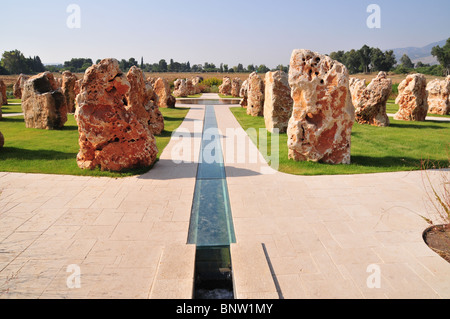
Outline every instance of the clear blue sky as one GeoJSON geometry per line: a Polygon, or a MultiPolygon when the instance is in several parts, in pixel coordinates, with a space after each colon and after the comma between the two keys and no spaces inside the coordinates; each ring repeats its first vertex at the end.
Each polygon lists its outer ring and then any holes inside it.
{"type": "Polygon", "coordinates": [[[135,0],[122,1],[114,0],[42,0],[38,1],[24,0],[0,0],[1,16],[0,53],[7,50],[19,49],[27,56],[39,55],[44,63],[61,63],[73,57],[83,57],[97,59],[109,57],[120,59],[134,57],[139,61],[143,55],[145,63],[154,63],[162,59],[199,64],[206,62],[227,64],[231,67],[238,64],[266,64],[269,68],[280,64],[288,65],[292,49],[302,48],[324,53],[340,50],[358,49],[365,44],[384,50],[412,46],[423,46],[450,37],[450,0],[430,0],[426,1],[412,0],[325,0],[319,1],[307,0],[156,0],[145,1],[135,0]],[[366,10],[371,3],[381,6],[381,29],[369,29],[365,23],[369,15],[366,10]],[[70,15],[66,10],[69,4],[77,4],[81,9],[81,29],[69,29],[65,23],[70,15]]]}

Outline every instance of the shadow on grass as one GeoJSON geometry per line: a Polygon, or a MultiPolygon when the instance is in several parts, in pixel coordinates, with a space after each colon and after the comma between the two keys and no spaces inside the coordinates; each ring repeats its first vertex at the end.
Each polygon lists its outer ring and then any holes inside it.
{"type": "MultiPolygon", "coordinates": [[[[421,161],[414,158],[406,157],[400,157],[402,156],[396,157],[392,156],[380,157],[375,157],[356,155],[352,155],[351,160],[353,165],[376,167],[385,168],[402,166],[407,167],[419,169],[422,167],[421,161]]],[[[444,168],[446,163],[448,166],[448,161],[442,160],[428,159],[431,161],[437,163],[443,164],[444,168]]]]}
{"type": "Polygon", "coordinates": [[[12,147],[4,147],[0,153],[0,160],[58,160],[75,159],[78,153],[69,153],[57,151],[45,150],[33,150],[23,149],[12,147]]]}
{"type": "Polygon", "coordinates": [[[392,123],[391,122],[390,127],[394,128],[409,129],[407,128],[414,129],[429,129],[440,130],[448,128],[446,126],[428,125],[426,124],[424,123],[430,122],[437,124],[446,124],[440,121],[428,121],[428,120],[425,122],[419,122],[425,124],[420,125],[421,124],[401,123],[403,124],[397,123],[392,123]]]}
{"type": "Polygon", "coordinates": [[[18,123],[20,122],[25,123],[23,117],[22,118],[12,117],[3,117],[0,121],[0,122],[9,123],[18,123]]]}

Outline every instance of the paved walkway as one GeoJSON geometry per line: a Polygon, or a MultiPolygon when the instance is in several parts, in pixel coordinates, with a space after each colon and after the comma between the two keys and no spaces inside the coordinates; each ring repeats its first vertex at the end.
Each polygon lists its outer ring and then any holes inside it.
{"type": "MultiPolygon", "coordinates": [[[[427,224],[414,213],[423,213],[426,201],[420,172],[410,172],[346,176],[292,176],[272,171],[273,175],[260,172],[270,170],[266,163],[240,163],[238,151],[232,156],[226,144],[232,133],[240,135],[250,154],[254,146],[226,106],[216,106],[218,124],[223,134],[223,148],[237,244],[232,246],[232,257],[236,294],[240,298],[450,298],[450,265],[429,249],[420,237],[427,224]],[[380,272],[380,288],[368,289],[367,282],[374,268],[380,272]],[[236,128],[233,132],[225,128],[236,128]]],[[[190,298],[192,290],[195,248],[186,244],[196,173],[198,154],[184,154],[189,163],[175,165],[170,154],[178,142],[173,138],[158,163],[149,173],[142,176],[118,179],[30,174],[0,173],[0,298],[190,298]],[[75,265],[81,272],[81,285],[78,289],[73,270],[69,265],[75,265]]],[[[204,106],[192,106],[181,128],[191,132],[193,146],[199,150],[202,126],[195,122],[203,120],[204,106]]],[[[217,94],[203,97],[217,99],[217,94]]],[[[430,173],[433,179],[440,176],[436,173],[430,173]]]]}

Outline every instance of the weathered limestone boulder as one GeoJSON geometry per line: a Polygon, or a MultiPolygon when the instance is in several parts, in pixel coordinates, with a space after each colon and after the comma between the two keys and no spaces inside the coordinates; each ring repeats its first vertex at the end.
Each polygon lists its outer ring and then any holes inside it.
{"type": "Polygon", "coordinates": [[[199,76],[197,76],[193,78],[192,81],[193,84],[195,89],[195,94],[197,94],[201,93],[200,83],[204,80],[204,78],[199,76]]]}
{"type": "Polygon", "coordinates": [[[342,64],[324,55],[307,50],[294,50],[290,62],[289,83],[292,90],[292,96],[294,103],[292,116],[290,120],[287,133],[288,137],[289,158],[298,161],[310,161],[334,164],[351,164],[351,133],[355,117],[355,111],[353,106],[349,89],[349,76],[347,68],[342,64]]]}
{"type": "Polygon", "coordinates": [[[25,83],[29,78],[29,77],[23,74],[20,74],[18,78],[13,87],[13,94],[16,99],[21,99],[22,97],[22,91],[24,87],[25,83]]]}
{"type": "Polygon", "coordinates": [[[6,105],[8,104],[7,97],[6,85],[5,84],[1,79],[0,82],[0,109],[2,105],[6,105]]]}
{"type": "Polygon", "coordinates": [[[128,109],[137,115],[139,120],[143,126],[147,126],[154,135],[160,135],[164,129],[164,119],[159,109],[155,100],[157,97],[153,90],[151,83],[146,82],[145,80],[143,71],[135,66],[132,66],[127,75],[127,79],[130,84],[130,89],[126,96],[128,103],[128,109]]]}
{"type": "Polygon", "coordinates": [[[69,71],[65,71],[62,75],[62,84],[61,88],[65,98],[69,113],[74,113],[75,111],[75,99],[76,95],[75,88],[78,78],[73,74],[69,71]]]}
{"type": "Polygon", "coordinates": [[[352,78],[350,81],[350,92],[351,90],[353,104],[355,108],[356,117],[356,121],[361,124],[369,124],[375,126],[385,127],[390,125],[390,121],[386,111],[386,104],[392,91],[392,80],[387,78],[387,74],[384,72],[380,72],[374,80],[366,87],[364,80],[359,80],[352,78]]]}
{"type": "Polygon", "coordinates": [[[25,83],[22,94],[22,108],[24,115],[25,123],[27,128],[45,129],[49,130],[56,129],[61,129],[67,121],[67,112],[68,114],[66,100],[53,75],[49,72],[45,72],[29,78],[25,83]]]}
{"type": "Polygon", "coordinates": [[[5,142],[3,134],[0,132],[0,149],[3,148],[5,142]]]}
{"type": "Polygon", "coordinates": [[[238,97],[240,96],[240,92],[242,84],[242,82],[240,78],[235,78],[232,80],[231,95],[234,97],[238,97]]]}
{"type": "Polygon", "coordinates": [[[429,113],[443,115],[450,115],[450,75],[446,79],[441,81],[436,79],[428,83],[426,89],[428,93],[428,97],[429,113]]]}
{"type": "Polygon", "coordinates": [[[176,98],[181,97],[186,97],[188,94],[187,86],[186,81],[185,79],[177,79],[174,83],[174,90],[173,94],[176,98]]]}
{"type": "Polygon", "coordinates": [[[195,95],[196,93],[195,88],[191,79],[186,79],[186,83],[187,95],[195,95]]]}
{"type": "Polygon", "coordinates": [[[242,85],[240,91],[239,97],[243,98],[242,99],[240,103],[241,107],[246,108],[247,108],[248,104],[248,80],[245,80],[242,85]]]}
{"type": "Polygon", "coordinates": [[[247,114],[255,117],[258,116],[264,116],[264,103],[265,93],[264,82],[259,75],[255,71],[248,77],[248,85],[247,114]]]}
{"type": "Polygon", "coordinates": [[[422,74],[410,74],[405,80],[401,82],[398,88],[399,92],[396,102],[399,106],[399,111],[395,114],[394,119],[408,121],[425,121],[428,111],[427,93],[426,88],[427,82],[425,76],[422,74]]]}
{"type": "Polygon", "coordinates": [[[274,133],[274,129],[278,129],[280,133],[285,133],[287,129],[290,118],[292,114],[293,102],[291,95],[291,89],[289,85],[288,75],[282,71],[278,71],[274,72],[270,72],[266,73],[265,82],[265,91],[264,114],[266,129],[270,132],[274,133]]]}
{"type": "Polygon", "coordinates": [[[75,97],[80,93],[81,85],[83,79],[80,79],[75,82],[74,91],[75,97]]]}
{"type": "Polygon", "coordinates": [[[232,82],[230,78],[229,77],[225,77],[223,78],[223,82],[219,87],[219,93],[223,95],[227,95],[227,96],[231,95],[232,86],[232,82]]]}
{"type": "Polygon", "coordinates": [[[87,69],[82,82],[80,94],[76,96],[78,106],[75,115],[79,129],[79,140],[80,150],[77,156],[78,166],[83,169],[94,169],[98,167],[102,170],[117,171],[140,167],[149,167],[155,162],[158,151],[155,139],[148,126],[142,124],[142,119],[130,109],[135,101],[128,100],[131,85],[120,69],[118,61],[114,59],[104,59],[98,64],[94,65],[87,69]]]}
{"type": "Polygon", "coordinates": [[[158,96],[157,105],[160,108],[174,108],[176,103],[176,99],[171,93],[170,85],[169,84],[167,80],[162,78],[149,78],[148,81],[152,84],[154,92],[158,96]]]}

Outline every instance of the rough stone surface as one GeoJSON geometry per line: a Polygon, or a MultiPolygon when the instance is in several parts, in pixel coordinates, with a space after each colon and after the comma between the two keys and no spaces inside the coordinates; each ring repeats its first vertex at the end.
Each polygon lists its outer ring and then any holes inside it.
{"type": "Polygon", "coordinates": [[[130,84],[130,89],[126,96],[128,103],[128,109],[137,115],[138,118],[142,125],[147,126],[154,135],[160,135],[164,129],[164,119],[157,105],[157,97],[152,87],[151,83],[145,81],[144,75],[143,71],[135,66],[134,66],[128,71],[127,78],[130,84]]]}
{"type": "Polygon", "coordinates": [[[66,100],[67,107],[69,113],[74,113],[75,111],[75,99],[76,95],[75,88],[78,78],[73,74],[69,71],[65,71],[62,75],[62,87],[61,85],[62,92],[66,100]]]}
{"type": "Polygon", "coordinates": [[[273,133],[274,129],[278,129],[280,133],[285,133],[287,129],[290,118],[292,114],[293,102],[291,95],[291,90],[289,83],[288,75],[282,71],[277,71],[275,72],[270,72],[266,73],[265,82],[265,91],[264,114],[266,129],[273,133]]]}
{"type": "Polygon", "coordinates": [[[239,95],[242,99],[240,103],[241,107],[246,108],[247,108],[248,104],[248,80],[245,80],[242,85],[240,90],[240,94],[239,95]]]}
{"type": "Polygon", "coordinates": [[[353,104],[355,108],[356,117],[356,121],[361,124],[367,124],[384,127],[390,125],[390,121],[386,111],[386,104],[392,91],[392,80],[387,78],[387,74],[384,72],[380,72],[374,80],[366,87],[364,80],[360,80],[353,78],[350,81],[350,92],[351,90],[353,104]]]}
{"type": "Polygon", "coordinates": [[[264,103],[265,93],[264,82],[259,75],[255,72],[249,75],[248,84],[248,89],[247,110],[247,114],[253,116],[264,116],[264,103]]]}
{"type": "Polygon", "coordinates": [[[196,93],[196,91],[193,83],[191,79],[186,79],[186,83],[187,95],[195,95],[196,93]]]}
{"type": "Polygon", "coordinates": [[[157,104],[159,108],[174,108],[176,103],[176,99],[171,93],[170,85],[169,85],[168,81],[162,78],[149,78],[148,81],[152,83],[153,89],[155,93],[158,97],[157,104]]]}
{"type": "Polygon", "coordinates": [[[5,84],[1,79],[0,82],[0,109],[2,105],[6,105],[8,104],[7,97],[6,85],[5,84]]]}
{"type": "Polygon", "coordinates": [[[173,94],[176,98],[179,97],[186,97],[188,94],[187,86],[186,81],[185,79],[177,79],[174,83],[174,90],[173,94]]]}
{"type": "Polygon", "coordinates": [[[224,76],[222,85],[219,86],[219,93],[223,95],[227,95],[227,96],[231,95],[232,86],[232,82],[230,78],[229,77],[225,77],[224,76]]]}
{"type": "Polygon", "coordinates": [[[3,134],[0,132],[0,149],[3,148],[5,142],[3,134]]]}
{"type": "Polygon", "coordinates": [[[441,81],[436,79],[428,83],[426,89],[428,93],[428,97],[429,113],[443,115],[450,115],[450,75],[446,79],[441,81]]]}
{"type": "Polygon", "coordinates": [[[294,50],[290,62],[289,82],[292,90],[292,96],[294,103],[292,116],[290,120],[287,134],[288,138],[289,158],[298,161],[310,161],[334,164],[351,164],[351,133],[355,117],[355,111],[353,106],[349,89],[349,78],[348,71],[344,65],[324,55],[307,50],[294,50]]]}
{"type": "Polygon", "coordinates": [[[22,91],[24,87],[25,83],[29,78],[30,77],[23,74],[20,74],[18,78],[13,87],[13,94],[16,99],[21,99],[22,97],[22,91]]]}
{"type": "Polygon", "coordinates": [[[50,72],[44,72],[28,79],[24,86],[22,94],[22,108],[24,115],[25,123],[27,128],[48,129],[48,130],[57,129],[61,129],[67,121],[67,113],[68,113],[66,101],[62,92],[53,76],[50,72]]]}
{"type": "Polygon", "coordinates": [[[195,94],[200,94],[201,92],[200,83],[204,80],[203,77],[197,76],[193,78],[192,81],[195,91],[195,94]]]}
{"type": "Polygon", "coordinates": [[[242,84],[242,82],[240,78],[235,78],[232,80],[231,95],[234,97],[238,97],[240,96],[240,92],[242,84]]]}
{"type": "Polygon", "coordinates": [[[405,80],[401,82],[398,88],[399,92],[396,102],[399,106],[399,110],[394,117],[395,120],[413,121],[425,121],[428,111],[427,93],[426,89],[427,83],[425,76],[422,74],[412,74],[407,76],[405,80]]]}
{"type": "Polygon", "coordinates": [[[148,126],[142,124],[142,120],[131,109],[127,96],[131,86],[125,75],[121,72],[117,59],[106,59],[87,69],[82,82],[81,91],[77,98],[77,104],[76,117],[79,129],[79,140],[80,150],[77,156],[78,166],[83,169],[94,169],[98,167],[102,170],[117,171],[140,167],[149,167],[155,162],[158,151],[155,139],[148,126]]]}

